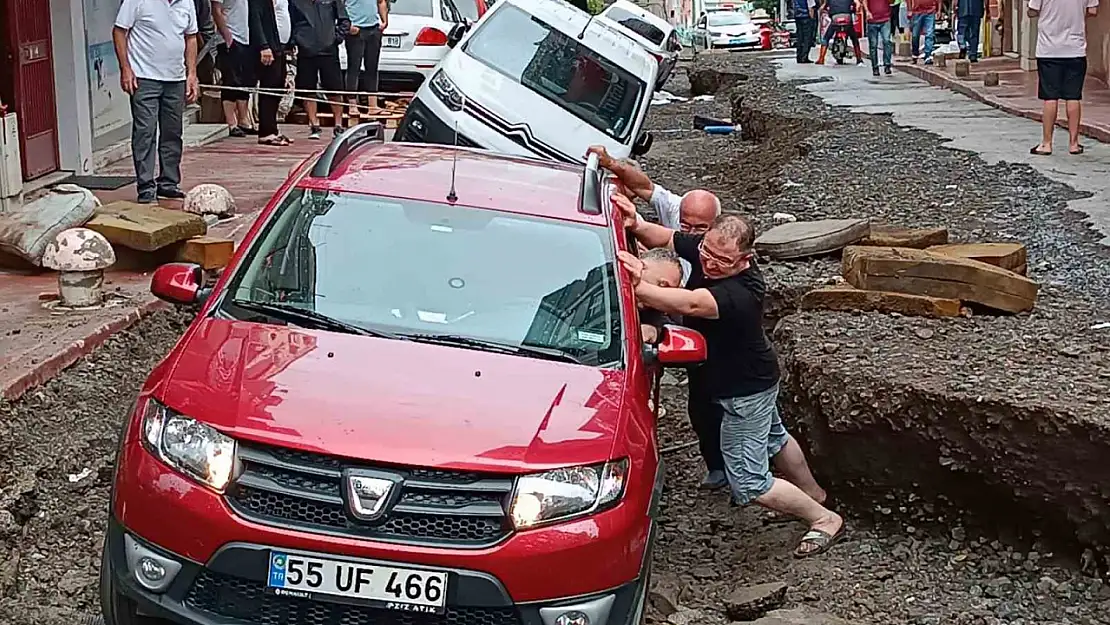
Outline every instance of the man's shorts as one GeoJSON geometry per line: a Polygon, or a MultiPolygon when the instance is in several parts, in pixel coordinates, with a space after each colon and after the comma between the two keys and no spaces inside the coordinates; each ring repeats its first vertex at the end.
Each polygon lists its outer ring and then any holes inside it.
{"type": "Polygon", "coordinates": [[[1038,96],[1040,100],[1081,100],[1087,68],[1087,57],[1065,58],[1047,58],[1037,57],[1038,83],[1038,96]]]}
{"type": "MultiPolygon", "coordinates": [[[[296,89],[300,91],[315,91],[319,89],[326,91],[341,91],[344,84],[339,59],[337,46],[332,51],[319,55],[298,55],[297,60],[296,89]]],[[[336,94],[329,94],[332,98],[336,94]]]]}
{"type": "Polygon", "coordinates": [[[772,388],[754,395],[716,400],[725,409],[721,427],[721,447],[725,463],[725,469],[734,499],[745,506],[770,490],[774,481],[769,462],[787,444],[788,436],[779,414],[777,403],[779,388],[777,383],[772,388]]]}
{"type": "Polygon", "coordinates": [[[221,101],[244,101],[249,99],[250,93],[245,88],[253,88],[255,85],[254,70],[255,65],[250,46],[234,41],[230,47],[225,44],[220,44],[217,49],[217,65],[221,75],[221,85],[226,88],[221,91],[221,101]]]}

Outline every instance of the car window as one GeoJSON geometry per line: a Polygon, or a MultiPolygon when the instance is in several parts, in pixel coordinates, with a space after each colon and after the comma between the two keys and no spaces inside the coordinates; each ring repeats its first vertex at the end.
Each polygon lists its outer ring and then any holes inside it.
{"type": "Polygon", "coordinates": [[[746,13],[738,12],[723,12],[708,15],[710,26],[722,26],[743,25],[751,23],[751,19],[746,13]]]}
{"type": "Polygon", "coordinates": [[[432,17],[434,14],[433,0],[390,0],[390,6],[389,10],[390,14],[405,15],[425,17],[432,17]]]}
{"type": "Polygon", "coordinates": [[[645,20],[641,17],[620,7],[614,7],[609,8],[606,12],[606,17],[618,23],[625,28],[637,34],[647,40],[656,45],[661,45],[667,35],[661,29],[645,20]]]}
{"type": "Polygon", "coordinates": [[[611,236],[605,227],[514,215],[509,213],[349,193],[294,190],[273,215],[239,274],[228,287],[232,298],[302,307],[357,326],[402,334],[446,334],[510,345],[556,349],[592,366],[620,364],[623,355],[620,307],[613,261],[615,255],[611,236]]]}
{"type": "Polygon", "coordinates": [[[475,23],[479,18],[478,7],[476,0],[457,0],[455,6],[461,16],[466,18],[475,23]]]}
{"type": "Polygon", "coordinates": [[[645,83],[576,40],[512,5],[508,5],[491,14],[465,45],[464,50],[470,56],[525,86],[615,139],[624,140],[630,132],[639,110],[645,83]]]}
{"type": "Polygon", "coordinates": [[[672,52],[677,52],[681,51],[682,47],[680,42],[676,31],[672,31],[668,38],[667,43],[667,51],[672,52]]]}

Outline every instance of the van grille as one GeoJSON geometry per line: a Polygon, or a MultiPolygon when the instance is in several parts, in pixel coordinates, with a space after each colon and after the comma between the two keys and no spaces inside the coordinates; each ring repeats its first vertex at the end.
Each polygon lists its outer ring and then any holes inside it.
{"type": "Polygon", "coordinates": [[[506,511],[514,484],[512,476],[436,469],[391,467],[376,465],[283,448],[241,443],[237,452],[244,469],[225,497],[230,506],[243,517],[264,524],[299,528],[313,532],[342,534],[366,539],[422,545],[437,545],[478,548],[495,544],[511,532],[506,511]],[[367,469],[396,478],[400,494],[382,516],[372,521],[359,520],[349,513],[343,486],[343,474],[346,469],[367,469]]]}

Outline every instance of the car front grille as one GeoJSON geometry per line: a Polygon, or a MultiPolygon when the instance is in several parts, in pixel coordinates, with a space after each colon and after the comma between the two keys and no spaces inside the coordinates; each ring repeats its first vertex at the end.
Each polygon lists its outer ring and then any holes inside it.
{"type": "Polygon", "coordinates": [[[369,539],[412,544],[479,548],[494,544],[512,531],[505,511],[514,485],[512,476],[435,469],[387,467],[283,448],[244,443],[239,446],[238,455],[243,464],[243,471],[228,492],[227,501],[237,513],[253,521],[271,525],[299,527],[308,531],[340,534],[369,539]],[[343,487],[344,470],[366,468],[396,476],[401,494],[380,518],[371,521],[360,520],[349,514],[343,487]]]}
{"type": "Polygon", "coordinates": [[[193,609],[252,625],[521,625],[522,621],[517,610],[511,607],[486,608],[468,607],[448,607],[443,615],[390,610],[357,605],[320,602],[313,600],[274,595],[265,591],[263,583],[204,570],[196,577],[184,604],[193,609]]]}

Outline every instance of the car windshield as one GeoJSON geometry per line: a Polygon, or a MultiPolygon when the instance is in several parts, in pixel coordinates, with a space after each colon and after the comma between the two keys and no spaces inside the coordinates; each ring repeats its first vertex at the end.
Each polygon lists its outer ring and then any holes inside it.
{"type": "Polygon", "coordinates": [[[494,12],[468,41],[464,49],[467,54],[553,102],[607,135],[622,141],[628,136],[638,113],[645,87],[645,83],[567,35],[514,6],[508,5],[494,12]]]}
{"type": "Polygon", "coordinates": [[[708,20],[710,26],[722,26],[743,25],[751,23],[751,18],[746,13],[738,12],[709,13],[708,20]]]}
{"type": "Polygon", "coordinates": [[[661,29],[645,20],[641,17],[620,7],[612,7],[605,13],[608,18],[618,23],[625,28],[633,32],[656,45],[661,45],[666,37],[666,34],[661,29]]]}
{"type": "Polygon", "coordinates": [[[482,341],[525,352],[544,350],[587,365],[613,367],[622,364],[621,314],[613,262],[613,247],[607,228],[484,210],[350,193],[294,190],[276,211],[229,288],[230,300],[262,305],[240,307],[247,310],[276,305],[323,316],[367,331],[411,338],[448,337],[480,349],[482,341]]]}
{"type": "Polygon", "coordinates": [[[433,0],[390,0],[389,5],[389,14],[417,16],[424,17],[432,17],[434,13],[433,0]]]}

